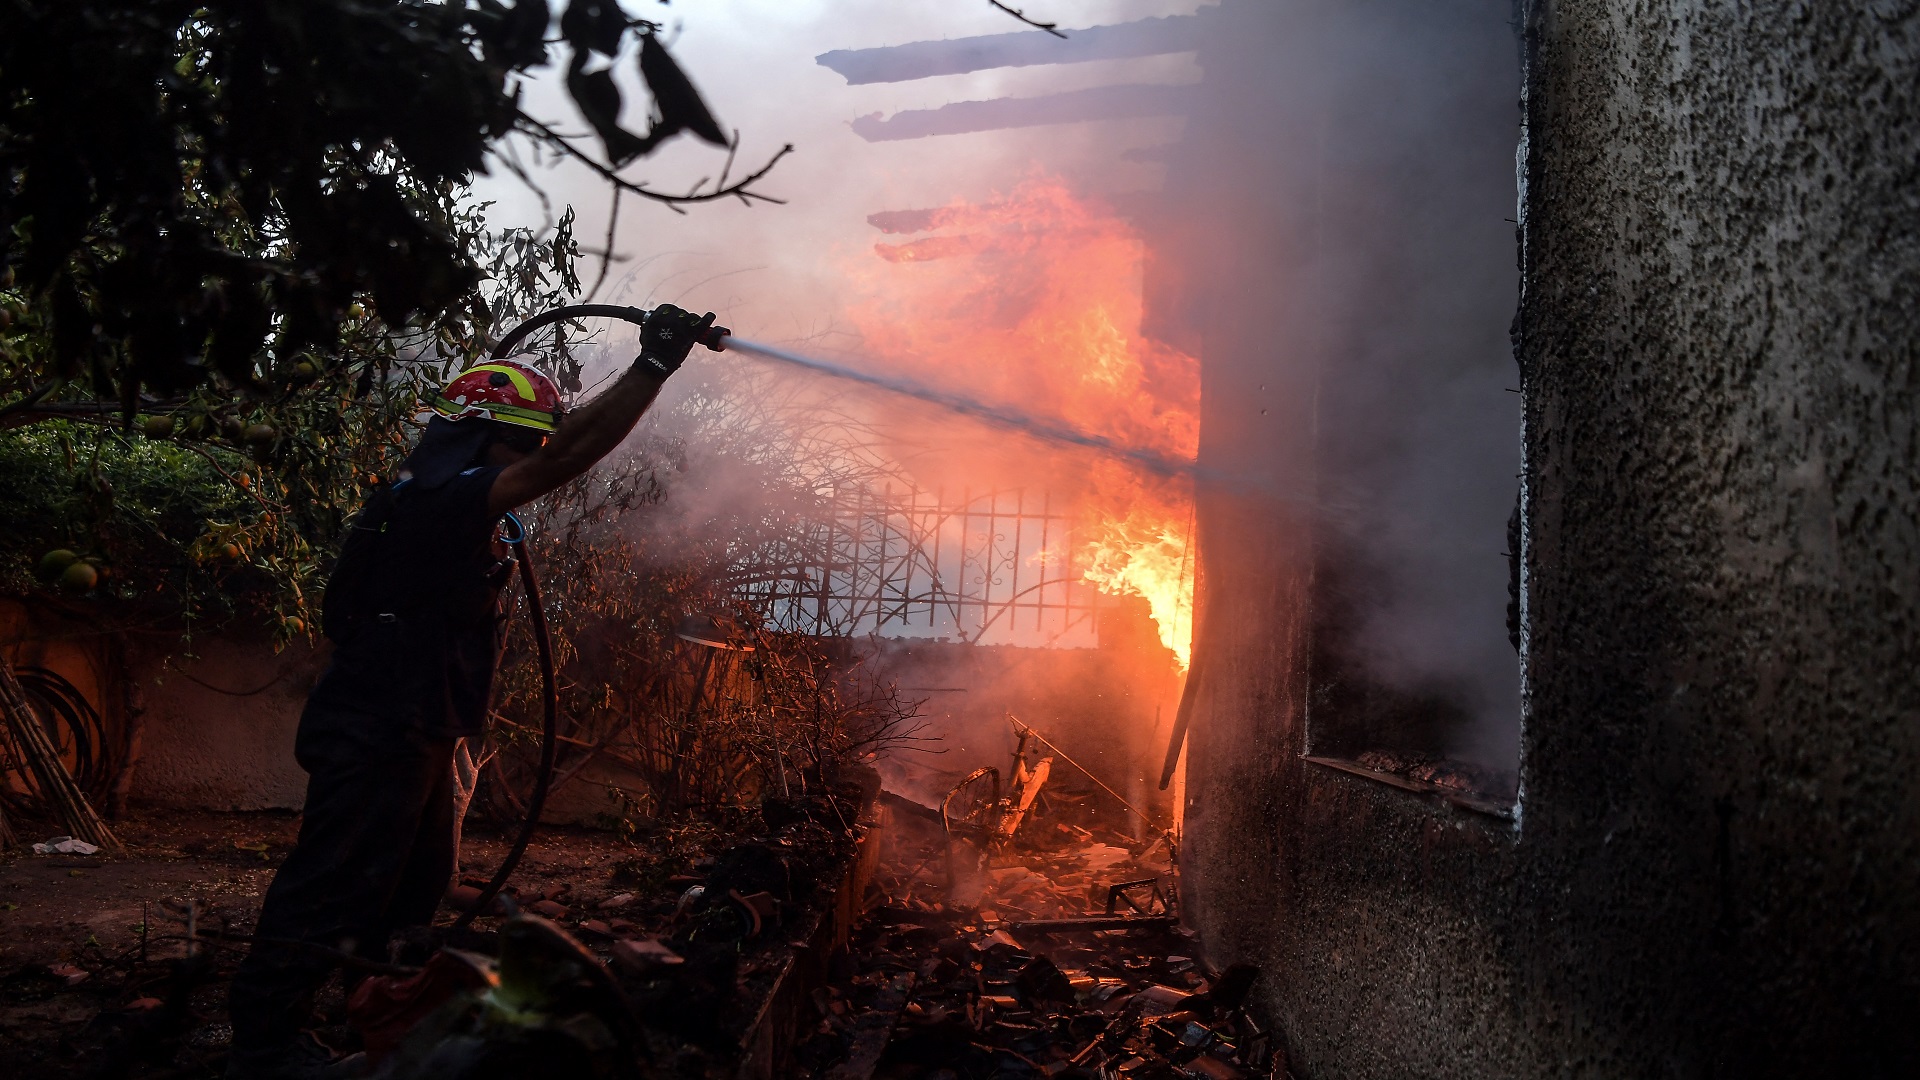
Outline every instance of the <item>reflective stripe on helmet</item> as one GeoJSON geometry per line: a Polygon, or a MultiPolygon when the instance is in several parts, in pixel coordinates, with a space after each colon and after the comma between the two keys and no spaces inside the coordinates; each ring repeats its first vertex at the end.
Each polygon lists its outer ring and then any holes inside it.
{"type": "Polygon", "coordinates": [[[550,433],[557,430],[556,415],[550,412],[491,402],[459,405],[442,396],[436,396],[430,404],[434,411],[451,420],[478,415],[502,423],[530,428],[550,433]]]}
{"type": "Polygon", "coordinates": [[[451,421],[478,415],[502,423],[549,433],[555,431],[564,409],[562,397],[552,379],[538,369],[514,360],[498,360],[479,364],[460,373],[428,404],[437,413],[451,421]]]}
{"type": "Polygon", "coordinates": [[[532,382],[523,371],[516,367],[500,364],[481,364],[467,369],[462,375],[480,372],[497,372],[506,375],[521,398],[526,401],[531,402],[537,400],[532,382]]]}

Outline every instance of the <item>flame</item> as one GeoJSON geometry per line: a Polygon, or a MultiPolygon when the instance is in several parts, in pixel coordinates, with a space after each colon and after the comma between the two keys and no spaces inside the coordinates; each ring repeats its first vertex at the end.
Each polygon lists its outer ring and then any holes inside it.
{"type": "MultiPolygon", "coordinates": [[[[1146,247],[1130,224],[1110,208],[1078,195],[1058,179],[1037,174],[1003,195],[979,204],[958,202],[930,211],[892,211],[868,219],[885,233],[939,233],[899,243],[881,243],[849,269],[865,297],[849,313],[869,348],[891,364],[989,400],[1010,402],[1128,445],[1188,458],[1198,446],[1198,365],[1196,359],[1141,334],[1146,247]]],[[[1111,460],[1089,467],[1076,510],[1083,542],[1070,556],[1087,583],[1108,594],[1145,597],[1164,643],[1185,670],[1190,653],[1194,570],[1191,554],[1192,493],[1185,482],[1144,477],[1111,460]]]]}
{"type": "Polygon", "coordinates": [[[1096,486],[1099,514],[1092,539],[1086,542],[1079,553],[1083,580],[1111,595],[1138,595],[1146,600],[1163,644],[1174,653],[1181,671],[1187,671],[1190,661],[1195,573],[1191,544],[1193,521],[1191,491],[1162,491],[1142,485],[1130,497],[1114,498],[1117,483],[1096,486]]]}

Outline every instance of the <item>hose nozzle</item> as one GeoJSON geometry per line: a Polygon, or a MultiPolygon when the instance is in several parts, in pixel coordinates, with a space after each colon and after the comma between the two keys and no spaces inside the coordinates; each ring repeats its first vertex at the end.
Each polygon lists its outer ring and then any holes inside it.
{"type": "MultiPolygon", "coordinates": [[[[560,307],[527,319],[510,331],[492,350],[491,358],[497,360],[511,354],[512,349],[536,329],[564,320],[586,317],[603,317],[620,319],[638,326],[643,325],[651,314],[649,309],[620,305],[596,304],[583,304],[560,307]]],[[[724,351],[724,339],[732,333],[728,327],[712,326],[703,331],[698,343],[715,352],[724,351]]]]}

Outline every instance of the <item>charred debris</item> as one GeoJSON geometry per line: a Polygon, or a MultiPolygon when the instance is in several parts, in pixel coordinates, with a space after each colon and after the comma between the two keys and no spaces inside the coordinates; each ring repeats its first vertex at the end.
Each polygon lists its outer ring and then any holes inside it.
{"type": "MultiPolygon", "coordinates": [[[[340,955],[346,977],[322,995],[315,1038],[334,1052],[360,1052],[357,1074],[396,1079],[494,1076],[927,1078],[1050,1077],[1285,1077],[1281,1048],[1245,1005],[1259,973],[1251,967],[1209,968],[1192,933],[1180,925],[1174,837],[1099,790],[1099,782],[1037,754],[1043,744],[1024,740],[1010,772],[982,769],[960,780],[936,808],[881,790],[877,774],[855,767],[807,797],[766,796],[752,827],[706,844],[654,843],[658,853],[569,868],[563,854],[507,890],[466,929],[452,929],[453,916],[479,896],[480,875],[453,886],[438,926],[394,941],[384,961],[340,955]]],[[[180,1077],[220,1075],[227,983],[248,941],[246,917],[190,903],[151,909],[134,950],[15,972],[4,991],[9,1004],[88,994],[94,1016],[35,1061],[33,1075],[180,1077]]]]}
{"type": "MultiPolygon", "coordinates": [[[[485,873],[466,875],[450,889],[435,926],[397,934],[386,950],[332,951],[343,974],[319,993],[311,1035],[318,1047],[344,1057],[342,1076],[427,1077],[554,1075],[588,1077],[731,1076],[746,1064],[765,1076],[783,1075],[755,1058],[777,1001],[795,981],[815,981],[857,906],[848,894],[864,851],[876,851],[878,776],[856,767],[803,797],[767,796],[749,826],[667,829],[620,844],[601,832],[551,829],[528,868],[466,929],[452,928],[461,906],[477,897],[485,873]]],[[[0,979],[0,1011],[11,1018],[7,1038],[13,1076],[205,1077],[222,1075],[231,1030],[227,1023],[228,986],[251,941],[253,903],[221,901],[237,884],[204,878],[194,889],[217,898],[144,904],[132,945],[110,951],[88,948],[58,962],[17,966],[0,979]]],[[[285,848],[232,849],[217,838],[187,853],[197,863],[265,861],[285,848]]],[[[47,856],[71,875],[106,869],[107,856],[83,859],[47,856]]],[[[127,859],[170,860],[159,844],[136,844],[127,859]]],[[[474,847],[488,870],[502,842],[479,840],[474,847]]]]}
{"type": "MultiPolygon", "coordinates": [[[[1286,1076],[1284,1056],[1272,1034],[1244,1007],[1259,971],[1243,964],[1218,971],[1206,964],[1194,934],[1180,925],[1172,836],[1155,830],[1138,840],[1097,796],[1069,792],[1070,776],[999,842],[982,841],[980,832],[892,800],[888,845],[867,897],[871,904],[836,963],[830,984],[812,993],[813,1030],[796,1046],[794,1074],[845,1080],[885,1077],[967,1078],[1020,1077],[1244,1078],[1286,1076]]],[[[1017,809],[1021,785],[1015,784],[1001,805],[1017,809]]]]}

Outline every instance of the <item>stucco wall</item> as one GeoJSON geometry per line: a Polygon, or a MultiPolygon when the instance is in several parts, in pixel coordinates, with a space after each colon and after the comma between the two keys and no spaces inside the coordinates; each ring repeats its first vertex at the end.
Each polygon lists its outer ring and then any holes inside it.
{"type": "Polygon", "coordinates": [[[1915,4],[1558,4],[1537,13],[1521,348],[1531,437],[1532,719],[1528,751],[1530,797],[1522,844],[1544,943],[1563,959],[1543,972],[1544,997],[1603,1022],[1609,1040],[1645,1031],[1636,1059],[1778,1068],[1786,1061],[1859,1076],[1920,1054],[1920,679],[1920,491],[1916,491],[1914,366],[1920,325],[1920,14],[1915,4]],[[1578,975],[1605,958],[1613,983],[1578,975]]]}
{"type": "MultiPolygon", "coordinates": [[[[1526,681],[1520,819],[1510,824],[1302,762],[1308,530],[1297,510],[1218,492],[1202,501],[1201,687],[1190,747],[1186,896],[1216,958],[1263,963],[1262,995],[1304,1076],[1907,1075],[1920,1060],[1920,604],[1920,485],[1916,484],[1915,354],[1920,314],[1920,7],[1910,2],[1725,4],[1551,0],[1528,10],[1523,293],[1516,330],[1526,422],[1526,681]]],[[[1290,160],[1232,183],[1196,170],[1168,182],[1239,203],[1267,223],[1268,253],[1215,258],[1219,294],[1206,311],[1204,453],[1212,462],[1310,474],[1312,406],[1283,381],[1325,328],[1283,288],[1337,223],[1316,220],[1312,206],[1260,211],[1313,178],[1290,160]],[[1271,324],[1290,318],[1295,337],[1276,346],[1271,324]]],[[[1346,3],[1227,4],[1235,39],[1201,55],[1211,80],[1239,65],[1311,63],[1316,18],[1388,15],[1396,2],[1346,3]]],[[[1259,120],[1259,101],[1220,100],[1210,167],[1259,120]]],[[[1311,160],[1315,145],[1277,104],[1265,136],[1311,160]]]]}
{"type": "Polygon", "coordinates": [[[325,664],[319,648],[294,644],[276,654],[268,640],[200,634],[183,646],[179,630],[144,626],[120,630],[114,624],[130,622],[123,613],[93,611],[84,603],[56,604],[0,598],[0,648],[16,663],[43,666],[65,677],[93,705],[116,748],[115,761],[131,760],[109,804],[221,810],[298,809],[304,796],[306,777],[293,758],[294,731],[307,694],[325,664]]]}
{"type": "Polygon", "coordinates": [[[267,643],[215,637],[195,639],[190,656],[144,649],[133,657],[134,672],[144,691],[139,760],[132,775],[128,801],[151,806],[224,810],[298,809],[304,798],[306,776],[293,758],[294,733],[307,695],[325,664],[319,649],[295,646],[276,654],[267,643]]]}

